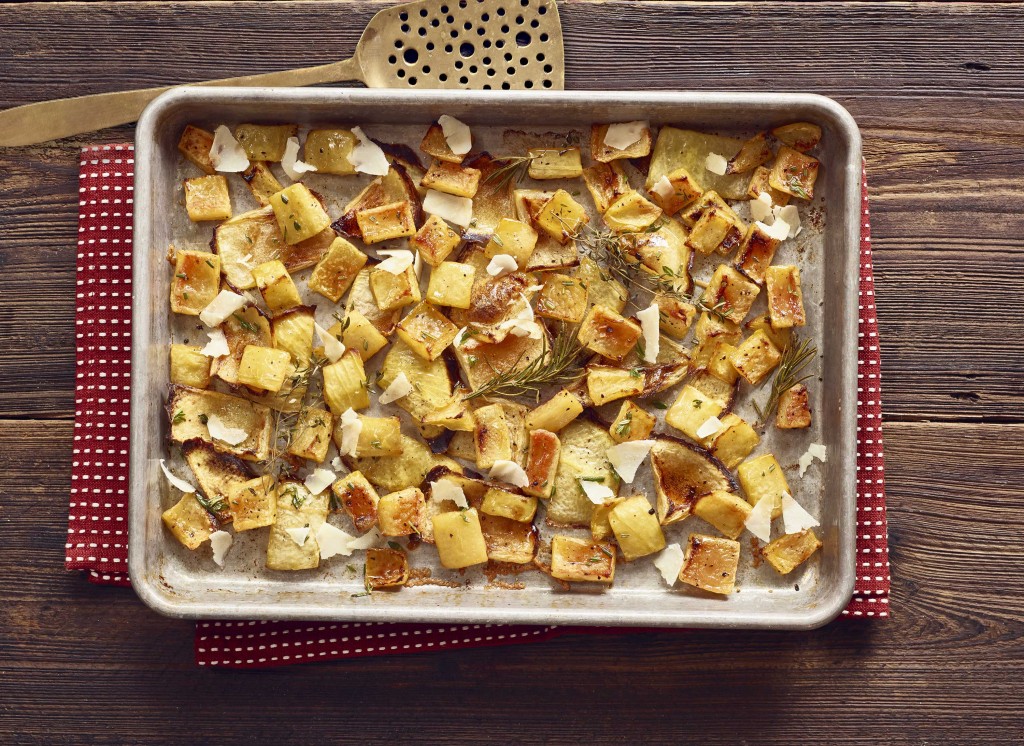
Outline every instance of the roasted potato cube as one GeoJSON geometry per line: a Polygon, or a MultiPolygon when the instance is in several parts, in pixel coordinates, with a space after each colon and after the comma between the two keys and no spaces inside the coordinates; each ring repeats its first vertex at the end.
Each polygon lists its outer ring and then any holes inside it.
{"type": "Polygon", "coordinates": [[[771,499],[773,504],[772,519],[781,516],[781,498],[783,493],[791,493],[784,472],[773,454],[768,453],[741,463],[737,470],[737,476],[745,494],[747,500],[753,507],[762,499],[771,499]]]}
{"type": "Polygon", "coordinates": [[[486,543],[482,532],[479,514],[475,508],[442,513],[432,517],[433,534],[441,564],[447,569],[457,569],[487,562],[488,558],[486,543]]]}
{"type": "Polygon", "coordinates": [[[583,318],[587,310],[587,303],[588,293],[584,282],[568,275],[557,273],[551,273],[546,279],[537,303],[537,315],[573,323],[579,323],[583,318]]]}
{"type": "Polygon", "coordinates": [[[425,498],[422,492],[416,487],[410,487],[399,491],[390,493],[380,497],[377,507],[379,529],[384,536],[404,536],[423,533],[422,526],[425,514],[425,498]]]}
{"type": "Polygon", "coordinates": [[[624,558],[628,561],[654,553],[664,548],[666,544],[655,510],[645,496],[639,495],[627,498],[613,508],[609,514],[608,519],[624,558]]]}
{"type": "Polygon", "coordinates": [[[806,318],[804,309],[799,267],[774,265],[767,268],[765,278],[769,313],[772,327],[776,329],[788,328],[806,325],[806,318]]]}
{"type": "Polygon", "coordinates": [[[398,456],[351,458],[344,459],[350,468],[361,471],[372,484],[379,489],[393,492],[421,484],[429,471],[438,466],[444,466],[453,472],[461,474],[463,468],[456,462],[442,455],[434,454],[426,444],[415,438],[402,434],[402,454],[398,456]]]}
{"type": "Polygon", "coordinates": [[[537,546],[537,533],[532,523],[514,521],[504,517],[489,515],[482,512],[478,515],[487,550],[488,559],[492,561],[524,565],[532,563],[536,554],[537,546]]]}
{"type": "Polygon", "coordinates": [[[349,156],[356,143],[356,137],[351,131],[344,129],[314,129],[309,132],[305,141],[303,161],[317,168],[317,173],[326,174],[348,175],[357,173],[349,160],[349,156]]]}
{"type": "Polygon", "coordinates": [[[264,207],[270,205],[270,197],[284,188],[274,175],[266,162],[257,161],[252,163],[241,175],[257,202],[264,207]]]}
{"type": "Polygon", "coordinates": [[[758,385],[775,367],[781,358],[781,352],[777,349],[763,330],[759,330],[743,341],[731,356],[732,365],[745,380],[752,385],[758,385]]]}
{"type": "Polygon", "coordinates": [[[425,360],[431,361],[439,357],[444,350],[453,342],[459,330],[450,320],[428,302],[421,302],[396,326],[396,333],[415,353],[425,360]]]}
{"type": "Polygon", "coordinates": [[[527,415],[525,425],[528,430],[547,430],[556,433],[575,419],[583,412],[584,406],[579,397],[568,389],[564,389],[554,394],[552,398],[537,407],[527,415]]]}
{"type": "Polygon", "coordinates": [[[441,264],[451,253],[461,241],[461,235],[450,226],[446,221],[435,215],[430,215],[422,226],[410,240],[410,246],[419,252],[425,262],[435,267],[441,264]]]}
{"type": "Polygon", "coordinates": [[[660,293],[655,295],[654,301],[659,305],[659,323],[660,331],[668,336],[678,340],[685,339],[696,316],[697,310],[694,305],[673,296],[660,293]]]}
{"type": "Polygon", "coordinates": [[[313,308],[303,306],[275,316],[271,322],[272,330],[272,341],[275,348],[287,351],[290,355],[293,363],[299,368],[306,367],[309,363],[312,355],[314,330],[315,326],[313,308]]]}
{"type": "Polygon", "coordinates": [[[731,593],[734,589],[740,553],[740,543],[734,540],[697,534],[691,534],[684,552],[684,563],[678,579],[683,582],[709,592],[726,595],[731,593]]]}
{"type": "Polygon", "coordinates": [[[768,142],[766,133],[762,132],[757,134],[745,142],[737,154],[728,160],[726,174],[734,174],[747,173],[758,167],[762,166],[772,158],[773,154],[768,142]]]}
{"type": "Polygon", "coordinates": [[[239,124],[234,131],[235,138],[245,151],[250,161],[280,162],[284,155],[288,138],[297,137],[298,128],[295,124],[274,125],[239,124]]]}
{"type": "Polygon", "coordinates": [[[600,505],[596,505],[591,516],[590,527],[592,538],[596,541],[602,541],[614,535],[609,520],[609,516],[613,508],[628,498],[622,497],[608,498],[600,505]]]}
{"type": "Polygon", "coordinates": [[[211,358],[201,353],[199,347],[180,344],[172,344],[170,351],[170,382],[202,389],[207,388],[210,382],[211,358]]]}
{"type": "Polygon", "coordinates": [[[702,254],[707,255],[717,250],[721,254],[726,255],[739,246],[742,242],[747,230],[747,225],[730,210],[722,210],[716,207],[711,207],[704,211],[693,225],[687,240],[687,245],[702,254]]]}
{"type": "Polygon", "coordinates": [[[628,370],[611,366],[593,365],[588,368],[586,381],[588,393],[596,407],[613,401],[642,393],[645,386],[645,377],[640,369],[632,369],[628,370]]]}
{"type": "Polygon", "coordinates": [[[636,345],[643,332],[638,324],[623,317],[611,309],[600,305],[591,307],[580,326],[578,334],[579,341],[589,350],[615,361],[621,361],[636,345]]]}
{"type": "Polygon", "coordinates": [[[523,490],[526,494],[546,499],[550,497],[555,481],[561,448],[560,442],[557,435],[550,431],[542,429],[534,429],[529,432],[529,450],[525,469],[529,483],[523,490]]]}
{"type": "Polygon", "coordinates": [[[368,407],[370,402],[367,381],[361,357],[357,350],[347,349],[339,360],[324,367],[323,372],[324,398],[330,409],[335,415],[339,416],[350,408],[357,410],[368,407]]]}
{"type": "Polygon", "coordinates": [[[332,242],[327,252],[311,273],[308,284],[310,289],[337,303],[352,284],[359,272],[367,262],[367,256],[361,251],[343,238],[337,237],[332,242]]]}
{"type": "Polygon", "coordinates": [[[717,458],[728,468],[732,469],[739,465],[753,450],[759,442],[759,436],[752,426],[737,415],[731,413],[722,418],[723,428],[713,435],[709,447],[713,455],[717,458]]]}
{"type": "Polygon", "coordinates": [[[377,507],[380,499],[374,488],[361,472],[355,471],[341,477],[332,485],[332,491],[338,503],[350,517],[356,530],[363,534],[368,531],[377,523],[378,517],[377,507]]]}
{"type": "Polygon", "coordinates": [[[301,305],[302,301],[297,288],[282,262],[278,260],[273,260],[259,265],[253,268],[252,273],[258,288],[269,310],[273,312],[283,310],[301,305]]]}
{"type": "Polygon", "coordinates": [[[215,170],[209,156],[213,143],[214,135],[207,131],[189,124],[184,130],[178,143],[178,149],[181,154],[205,173],[211,175],[215,174],[215,170]]]}
{"type": "Polygon", "coordinates": [[[187,179],[184,182],[185,206],[190,220],[196,222],[225,220],[231,217],[232,211],[227,181],[225,176],[217,174],[187,179]]]}
{"type": "Polygon", "coordinates": [[[811,528],[799,533],[783,535],[767,545],[764,551],[764,557],[773,568],[781,574],[787,575],[811,556],[821,547],[822,543],[811,528]]]}
{"type": "Polygon", "coordinates": [[[784,144],[798,151],[804,153],[816,147],[822,137],[822,129],[816,124],[805,122],[797,122],[774,128],[771,132],[774,137],[784,144]]]}
{"type": "Polygon", "coordinates": [[[185,493],[175,505],[162,513],[162,521],[180,543],[189,549],[194,550],[208,540],[210,536],[216,529],[215,519],[198,501],[195,493],[185,493]]]}
{"type": "Polygon", "coordinates": [[[712,525],[730,539],[736,540],[745,529],[745,522],[753,507],[740,497],[725,491],[716,491],[699,499],[694,506],[694,514],[712,525]]]}
{"type": "Polygon", "coordinates": [[[615,148],[605,143],[605,138],[611,124],[594,124],[591,128],[591,137],[590,142],[592,159],[599,162],[608,162],[620,159],[643,158],[651,153],[652,135],[649,126],[643,129],[637,141],[622,149],[615,148]]]}
{"type": "Polygon", "coordinates": [[[811,412],[809,404],[809,396],[807,388],[802,384],[798,384],[782,392],[779,398],[776,420],[776,427],[780,429],[798,429],[811,427],[811,412]]]}
{"type": "Polygon", "coordinates": [[[763,283],[768,269],[780,241],[770,236],[761,229],[757,223],[753,223],[748,228],[734,262],[734,266],[755,282],[763,283]]]}
{"type": "Polygon", "coordinates": [[[347,349],[356,350],[364,362],[369,359],[388,344],[387,338],[361,313],[355,310],[350,310],[341,322],[336,322],[328,331],[336,335],[341,334],[342,341],[347,349]]]}
{"type": "Polygon", "coordinates": [[[733,267],[723,264],[717,267],[702,296],[702,302],[705,307],[713,309],[728,320],[737,324],[741,323],[748,313],[761,289],[733,267]]]}
{"type": "Polygon", "coordinates": [[[413,236],[416,232],[412,207],[410,201],[401,201],[355,212],[356,218],[364,243],[371,244],[393,239],[413,236]]]}
{"type": "Polygon", "coordinates": [[[420,149],[425,153],[443,161],[458,164],[462,162],[465,156],[454,154],[448,145],[441,124],[435,123],[430,126],[420,144],[420,149]]]}
{"type": "Polygon", "coordinates": [[[724,409],[730,409],[735,400],[738,385],[728,383],[711,374],[705,369],[699,369],[693,373],[688,382],[692,386],[724,409]]]}
{"type": "Polygon", "coordinates": [[[616,492],[618,488],[618,479],[607,459],[606,450],[615,445],[605,428],[589,420],[581,419],[570,424],[560,433],[561,449],[554,487],[547,508],[547,519],[551,524],[589,526],[595,506],[582,490],[581,480],[600,482],[616,492]]]}
{"type": "Polygon", "coordinates": [[[491,488],[485,493],[480,510],[489,515],[498,516],[521,522],[532,521],[536,511],[538,501],[536,497],[517,494],[498,488],[491,488]]]}
{"type": "Polygon", "coordinates": [[[775,189],[770,186],[770,170],[763,166],[755,168],[751,178],[746,197],[750,199],[757,199],[761,193],[768,193],[774,205],[783,206],[787,205],[790,200],[790,195],[775,189]]]}
{"type": "Polygon", "coordinates": [[[287,245],[294,245],[318,235],[330,226],[331,221],[321,202],[314,196],[304,184],[296,183],[271,196],[270,201],[283,241],[287,245]]]}
{"type": "Polygon", "coordinates": [[[819,167],[819,162],[816,158],[804,154],[787,146],[783,146],[779,151],[774,165],[769,173],[769,185],[775,189],[800,199],[809,200],[813,199],[815,183],[819,167]]]}
{"type": "Polygon", "coordinates": [[[622,404],[618,414],[609,429],[610,436],[618,443],[635,440],[642,440],[647,438],[653,430],[656,424],[655,417],[633,402],[628,400],[622,404]]]}
{"type": "Polygon", "coordinates": [[[378,307],[382,311],[398,310],[406,306],[421,302],[421,296],[418,279],[413,266],[409,266],[402,272],[396,275],[386,270],[370,269],[369,280],[372,293],[378,307]]]}
{"type": "Polygon", "coordinates": [[[253,345],[247,345],[244,349],[239,367],[237,379],[238,383],[257,389],[274,392],[280,391],[291,368],[291,358],[287,351],[253,345]]]}
{"type": "Polygon", "coordinates": [[[506,410],[499,404],[491,404],[477,409],[474,413],[476,424],[474,435],[474,441],[476,449],[476,464],[479,469],[490,469],[497,460],[514,460],[513,447],[513,435],[506,417],[506,410]]]}
{"type": "Polygon", "coordinates": [[[534,251],[537,244],[538,236],[537,232],[528,224],[520,221],[507,218],[502,218],[484,249],[485,256],[491,258],[500,254],[506,254],[513,257],[519,267],[525,267],[534,251]]]}
{"type": "Polygon", "coordinates": [[[409,578],[409,567],[406,553],[400,550],[389,548],[368,548],[366,554],[364,573],[364,578],[366,586],[371,589],[398,587],[404,585],[409,578]]]}
{"type": "Polygon", "coordinates": [[[661,177],[648,191],[653,202],[667,215],[673,215],[699,198],[704,190],[686,168],[679,168],[661,177]]]}
{"type": "Polygon", "coordinates": [[[614,201],[631,190],[628,179],[618,163],[598,163],[582,171],[583,179],[592,197],[598,212],[603,214],[614,201]]]}
{"type": "Polygon", "coordinates": [[[271,528],[267,546],[266,567],[271,570],[294,570],[313,569],[319,566],[320,552],[316,537],[317,531],[325,523],[328,512],[329,498],[326,491],[319,495],[312,495],[300,481],[280,482],[277,487],[277,518],[271,528]],[[309,530],[301,544],[291,532],[296,529],[309,530]]]}
{"type": "Polygon", "coordinates": [[[625,308],[628,297],[628,293],[623,285],[615,279],[608,276],[592,258],[585,256],[581,258],[576,275],[586,286],[588,293],[588,308],[597,305],[602,305],[617,313],[621,313],[625,308]]]}
{"type": "Polygon", "coordinates": [[[559,189],[543,207],[535,220],[536,225],[559,243],[566,244],[577,234],[583,224],[589,221],[586,209],[572,198],[566,190],[559,189]]]}
{"type": "MultiPolygon", "coordinates": [[[[400,419],[396,416],[388,417],[365,417],[360,415],[362,426],[358,439],[356,456],[361,457],[384,456],[397,456],[402,454],[404,445],[401,433],[400,419]]],[[[340,432],[336,432],[336,439],[340,444],[340,432]]]]}
{"type": "Polygon", "coordinates": [[[476,272],[476,268],[472,265],[446,261],[439,264],[432,270],[429,280],[425,299],[430,303],[435,305],[466,309],[470,308],[472,293],[476,272]]]}
{"type": "Polygon", "coordinates": [[[326,457],[334,426],[334,417],[330,412],[314,407],[300,408],[288,448],[287,453],[298,457],[307,459],[321,464],[326,457]]]}
{"type": "Polygon", "coordinates": [[[688,205],[681,211],[679,218],[685,226],[692,228],[703,215],[710,210],[719,211],[728,217],[737,217],[735,212],[716,191],[710,189],[702,193],[696,201],[688,205]]]}
{"type": "Polygon", "coordinates": [[[460,393],[453,396],[448,404],[424,416],[422,421],[425,425],[441,427],[446,430],[457,432],[473,432],[476,426],[475,417],[468,404],[460,393]]]}
{"type": "Polygon", "coordinates": [[[723,411],[722,405],[692,385],[686,385],[665,415],[665,423],[679,430],[696,442],[700,442],[697,432],[710,417],[718,417],[723,411]]]}
{"type": "Polygon", "coordinates": [[[791,328],[777,328],[772,325],[769,314],[765,314],[754,318],[747,322],[744,326],[752,333],[761,330],[766,334],[776,348],[782,351],[789,346],[792,334],[791,328]]]}
{"type": "Polygon", "coordinates": [[[474,197],[478,190],[481,177],[480,170],[445,161],[437,160],[430,167],[419,183],[422,188],[428,188],[461,197],[470,198],[474,197]]]}
{"type": "Polygon", "coordinates": [[[277,517],[277,504],[278,494],[274,484],[274,479],[269,475],[263,475],[234,486],[229,490],[228,505],[233,518],[232,525],[235,531],[239,532],[273,525],[277,517]]]}
{"type": "Polygon", "coordinates": [[[610,584],[614,581],[616,555],[614,545],[605,542],[589,541],[570,536],[556,535],[552,537],[551,553],[551,573],[554,578],[564,581],[602,582],[610,584]]]}
{"type": "Polygon", "coordinates": [[[718,343],[707,364],[707,372],[723,382],[730,384],[734,384],[738,378],[739,374],[732,365],[731,358],[736,349],[734,346],[725,342],[718,343]]]}
{"type": "Polygon", "coordinates": [[[693,335],[695,343],[691,356],[691,368],[698,369],[706,367],[715,351],[721,343],[738,344],[742,338],[742,331],[734,324],[704,311],[698,319],[694,327],[693,335]]]}
{"type": "Polygon", "coordinates": [[[646,199],[638,191],[630,191],[618,198],[604,213],[604,222],[612,230],[619,233],[630,233],[641,232],[650,226],[662,216],[662,209],[655,204],[646,199]]]}
{"type": "Polygon", "coordinates": [[[405,374],[409,381],[414,383],[414,388],[408,395],[397,400],[396,404],[410,413],[415,420],[421,421],[428,415],[434,413],[450,404],[452,400],[452,383],[446,363],[442,358],[428,361],[421,357],[399,338],[387,352],[380,370],[381,374],[377,384],[381,390],[386,390],[401,373],[405,374]]]}
{"type": "Polygon", "coordinates": [[[578,178],[582,173],[582,161],[579,147],[567,147],[562,149],[548,148],[528,148],[528,155],[530,159],[528,167],[528,176],[533,179],[540,180],[565,179],[578,178]]]}

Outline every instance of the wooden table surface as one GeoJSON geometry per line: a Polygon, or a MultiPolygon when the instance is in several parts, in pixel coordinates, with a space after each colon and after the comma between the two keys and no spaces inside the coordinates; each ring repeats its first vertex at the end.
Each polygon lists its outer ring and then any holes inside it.
{"type": "MultiPolygon", "coordinates": [[[[257,741],[654,743],[699,740],[705,743],[1020,743],[1024,732],[1024,584],[1022,580],[1024,452],[1024,240],[1024,46],[1024,8],[1019,4],[790,3],[726,4],[591,2],[560,2],[566,42],[566,88],[796,90],[832,95],[850,110],[862,128],[870,183],[881,339],[893,589],[890,621],[841,621],[809,633],[699,631],[566,637],[542,644],[308,665],[260,672],[202,671],[192,664],[193,625],[159,617],[142,606],[129,590],[98,587],[63,569],[73,419],[75,262],[78,146],[131,139],[129,127],[23,149],[0,149],[0,527],[0,742],[99,744],[257,741]]],[[[0,108],[45,99],[322,63],[349,56],[364,24],[381,3],[96,3],[0,5],[0,108]]]]}

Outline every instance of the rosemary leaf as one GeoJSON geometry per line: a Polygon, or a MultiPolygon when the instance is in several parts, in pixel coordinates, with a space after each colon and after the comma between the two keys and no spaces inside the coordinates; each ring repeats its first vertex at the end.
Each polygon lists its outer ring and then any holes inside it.
{"type": "Polygon", "coordinates": [[[812,344],[810,340],[799,340],[798,336],[794,333],[784,351],[778,366],[773,377],[768,398],[763,407],[755,401],[753,405],[758,415],[757,429],[763,432],[768,420],[777,409],[781,395],[790,388],[812,377],[810,374],[801,375],[806,366],[818,355],[817,347],[812,344]]]}

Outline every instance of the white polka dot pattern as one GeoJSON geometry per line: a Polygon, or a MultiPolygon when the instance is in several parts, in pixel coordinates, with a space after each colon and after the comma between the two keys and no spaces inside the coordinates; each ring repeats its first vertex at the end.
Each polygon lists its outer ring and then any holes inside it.
{"type": "MultiPolygon", "coordinates": [[[[131,255],[133,148],[130,144],[86,147],[81,154],[76,329],[77,366],[75,424],[66,567],[86,571],[90,582],[127,585],[127,474],[131,339],[131,255]]],[[[195,659],[200,666],[261,667],[320,660],[518,643],[546,639],[569,631],[607,633],[616,630],[542,626],[208,621],[196,624],[195,659]]],[[[858,424],[858,572],[855,597],[843,615],[857,617],[888,616],[889,571],[883,477],[879,359],[866,187],[863,194],[858,424]]]]}

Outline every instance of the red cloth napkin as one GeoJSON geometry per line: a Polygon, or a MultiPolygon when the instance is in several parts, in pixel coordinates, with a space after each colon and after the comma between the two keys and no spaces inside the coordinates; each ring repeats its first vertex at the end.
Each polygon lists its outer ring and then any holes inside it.
{"type": "MultiPolygon", "coordinates": [[[[133,146],[128,144],[84,147],[80,165],[80,218],[77,260],[76,356],[76,403],[66,568],[87,571],[90,582],[127,586],[127,489],[131,338],[131,262],[133,146]]],[[[541,626],[356,623],[200,621],[196,627],[195,654],[199,666],[262,667],[309,661],[528,642],[568,633],[609,633],[615,629],[541,626]]],[[[855,594],[843,616],[888,617],[889,572],[881,426],[880,367],[868,214],[867,181],[862,184],[863,215],[861,252],[858,397],[858,568],[855,594]]]]}

